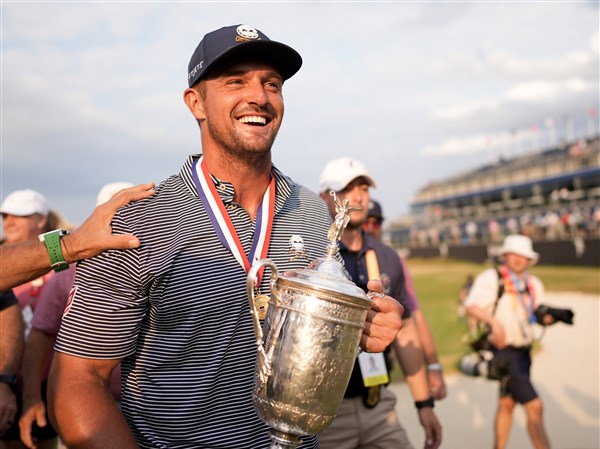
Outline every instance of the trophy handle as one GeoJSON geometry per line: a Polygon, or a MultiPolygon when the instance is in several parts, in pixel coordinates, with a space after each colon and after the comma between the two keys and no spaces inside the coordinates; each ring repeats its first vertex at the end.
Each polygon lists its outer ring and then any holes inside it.
{"type": "Polygon", "coordinates": [[[265,266],[270,267],[272,271],[270,287],[272,291],[278,276],[278,269],[274,262],[270,259],[263,259],[255,262],[248,272],[246,284],[251,314],[253,319],[253,323],[258,352],[257,356],[258,372],[260,383],[263,384],[267,381],[271,371],[271,362],[270,357],[266,354],[263,343],[263,333],[258,312],[255,301],[255,287],[258,277],[258,272],[265,266]]]}

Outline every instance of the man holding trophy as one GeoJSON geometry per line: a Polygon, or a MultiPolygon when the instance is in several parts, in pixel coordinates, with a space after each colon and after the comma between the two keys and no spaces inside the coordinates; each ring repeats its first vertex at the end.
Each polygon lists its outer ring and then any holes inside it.
{"type": "MultiPolygon", "coordinates": [[[[246,275],[256,260],[273,259],[282,271],[300,269],[325,252],[331,219],[320,197],[283,175],[272,163],[271,148],[284,116],[283,83],[298,71],[303,60],[291,47],[274,41],[252,26],[228,26],[207,34],[198,45],[189,63],[184,101],[200,126],[202,154],[190,156],[178,175],[172,176],[157,186],[155,195],[119,210],[112,223],[115,234],[132,233],[141,241],[140,249],[109,251],[79,264],[69,306],[63,317],[49,384],[50,417],[68,448],[111,449],[172,447],[183,448],[266,448],[270,446],[269,427],[258,417],[251,400],[255,375],[256,341],[246,293],[246,275]],[[109,393],[109,376],[118,363],[122,363],[122,415],[109,393]]],[[[383,295],[374,297],[359,342],[364,351],[381,351],[394,339],[401,326],[402,307],[393,298],[383,295]]],[[[270,293],[270,271],[262,271],[254,287],[257,301],[270,293]]],[[[315,436],[304,437],[302,448],[318,448],[315,436]]],[[[368,284],[375,292],[384,292],[379,281],[368,284]]]]}

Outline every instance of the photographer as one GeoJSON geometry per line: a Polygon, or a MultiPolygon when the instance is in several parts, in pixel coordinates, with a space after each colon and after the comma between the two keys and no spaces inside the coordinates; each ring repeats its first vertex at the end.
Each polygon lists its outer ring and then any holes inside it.
{"type": "Polygon", "coordinates": [[[544,301],[544,288],[542,282],[536,277],[527,272],[527,269],[538,261],[539,255],[533,251],[531,239],[521,235],[512,235],[505,238],[500,253],[502,264],[498,269],[492,268],[486,270],[477,276],[464,304],[468,315],[486,324],[490,330],[488,339],[490,343],[495,365],[503,368],[503,374],[500,383],[500,394],[495,423],[495,449],[502,449],[506,447],[510,432],[513,412],[517,402],[523,405],[527,416],[527,428],[534,447],[538,449],[550,448],[549,442],[542,418],[542,402],[530,381],[531,349],[533,338],[533,324],[549,325],[556,321],[556,317],[551,314],[549,309],[538,308],[544,301]]]}

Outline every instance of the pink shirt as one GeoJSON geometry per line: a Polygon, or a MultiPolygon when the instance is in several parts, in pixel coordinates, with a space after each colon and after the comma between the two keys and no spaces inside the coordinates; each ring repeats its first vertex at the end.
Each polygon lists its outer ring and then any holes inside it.
{"type": "MultiPolygon", "coordinates": [[[[59,331],[63,313],[72,287],[74,282],[76,271],[76,265],[72,264],[68,270],[61,271],[53,276],[51,280],[47,282],[33,315],[31,326],[55,338],[59,331]]],[[[119,364],[112,373],[111,384],[111,391],[114,397],[119,401],[120,395],[121,365],[119,364]]]]}
{"type": "Polygon", "coordinates": [[[413,281],[405,262],[404,258],[400,257],[401,263],[404,273],[405,280],[406,298],[406,303],[412,312],[419,310],[420,306],[416,293],[413,281]]]}

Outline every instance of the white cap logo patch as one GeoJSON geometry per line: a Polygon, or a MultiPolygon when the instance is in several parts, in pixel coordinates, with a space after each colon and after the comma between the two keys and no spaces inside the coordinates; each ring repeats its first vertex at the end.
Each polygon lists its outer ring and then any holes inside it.
{"type": "Polygon", "coordinates": [[[236,30],[239,36],[245,39],[251,40],[254,39],[258,39],[259,35],[256,29],[248,25],[239,25],[236,30]]]}
{"type": "Polygon", "coordinates": [[[289,240],[289,245],[288,252],[291,256],[290,261],[293,261],[299,258],[306,258],[307,254],[304,248],[304,241],[301,235],[292,235],[289,240]]]}

